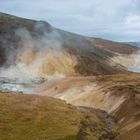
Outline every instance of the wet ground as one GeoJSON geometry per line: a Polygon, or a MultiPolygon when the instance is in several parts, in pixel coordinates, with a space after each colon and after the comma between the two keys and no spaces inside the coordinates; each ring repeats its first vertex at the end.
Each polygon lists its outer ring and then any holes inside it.
{"type": "Polygon", "coordinates": [[[37,89],[38,85],[42,83],[43,81],[44,83],[44,79],[28,80],[28,81],[17,79],[9,79],[4,77],[0,77],[0,92],[16,92],[30,94],[34,93],[37,89]]]}

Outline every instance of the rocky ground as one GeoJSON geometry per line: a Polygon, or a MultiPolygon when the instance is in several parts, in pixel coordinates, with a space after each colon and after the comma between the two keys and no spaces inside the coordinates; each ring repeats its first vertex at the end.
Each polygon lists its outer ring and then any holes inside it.
{"type": "Polygon", "coordinates": [[[139,129],[140,125],[139,122],[140,120],[138,118],[140,110],[139,106],[140,100],[139,96],[140,94],[139,85],[140,87],[140,75],[138,74],[121,74],[117,75],[103,76],[83,77],[79,77],[75,78],[75,77],[61,79],[54,81],[44,83],[40,86],[41,92],[37,94],[50,96],[64,100],[68,103],[70,103],[77,106],[83,106],[103,110],[106,112],[116,120],[116,124],[114,128],[113,129],[117,130],[120,134],[117,139],[126,139],[126,137],[131,140],[131,139],[135,138],[136,140],[139,139],[139,133],[140,133],[139,129]]]}

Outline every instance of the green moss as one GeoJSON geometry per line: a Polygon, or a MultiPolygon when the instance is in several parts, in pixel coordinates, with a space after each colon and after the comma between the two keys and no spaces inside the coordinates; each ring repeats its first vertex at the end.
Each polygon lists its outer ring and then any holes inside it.
{"type": "Polygon", "coordinates": [[[29,140],[27,139],[33,140],[48,139],[48,140],[60,138],[60,139],[69,136],[77,135],[79,128],[80,121],[83,116],[83,114],[73,108],[73,109],[69,108],[69,106],[65,103],[61,101],[53,99],[45,98],[46,97],[31,96],[19,94],[20,95],[10,94],[12,95],[6,94],[0,94],[0,107],[1,105],[0,112],[0,140],[10,139],[11,140],[29,140]]]}

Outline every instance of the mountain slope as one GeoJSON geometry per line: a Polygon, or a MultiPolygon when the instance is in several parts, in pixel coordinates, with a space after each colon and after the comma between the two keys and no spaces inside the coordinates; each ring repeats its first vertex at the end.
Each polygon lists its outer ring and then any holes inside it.
{"type": "Polygon", "coordinates": [[[116,139],[121,140],[130,139],[139,140],[140,136],[140,122],[139,116],[140,110],[140,92],[139,88],[140,84],[140,75],[138,74],[119,74],[121,75],[116,75],[92,77],[72,77],[50,81],[42,84],[41,86],[40,84],[40,91],[38,94],[50,96],[61,99],[67,101],[67,102],[77,106],[82,106],[100,109],[105,111],[109,113],[111,116],[115,118],[116,122],[115,128],[114,129],[118,131],[119,134],[116,139]]]}
{"type": "Polygon", "coordinates": [[[93,45],[97,46],[98,47],[112,52],[122,54],[132,54],[138,51],[140,49],[136,47],[135,48],[135,44],[134,47],[132,43],[132,45],[126,44],[128,43],[123,43],[112,41],[107,40],[98,38],[89,38],[89,39],[93,45]]]}
{"type": "MultiPolygon", "coordinates": [[[[24,76],[28,77],[32,75],[32,77],[42,77],[56,75],[87,75],[111,74],[120,73],[125,73],[127,69],[121,63],[115,62],[112,58],[117,55],[113,52],[103,49],[91,43],[87,37],[82,36],[63,31],[55,28],[46,22],[41,21],[37,21],[20,18],[6,14],[0,13],[0,59],[1,65],[5,68],[11,68],[11,70],[16,69],[19,75],[23,74],[24,76]],[[32,71],[32,74],[30,72],[28,71],[32,71]]],[[[129,47],[132,51],[128,52],[133,54],[138,49],[131,46],[124,45],[124,51],[128,50],[129,47]]],[[[115,51],[116,53],[120,47],[115,47],[115,51]]],[[[115,46],[111,46],[112,49],[115,46]]],[[[4,74],[7,75],[8,72],[4,74]]]]}
{"type": "MultiPolygon", "coordinates": [[[[136,48],[136,45],[132,44],[116,42],[103,39],[97,38],[89,38],[89,41],[94,45],[97,47],[110,52],[114,54],[112,58],[110,58],[113,62],[114,63],[115,63],[119,64],[123,66],[128,70],[133,71],[133,70],[129,68],[133,67],[137,67],[134,65],[137,63],[137,59],[139,56],[139,50],[138,45],[136,48]]],[[[139,67],[139,64],[136,65],[139,67]]]]}

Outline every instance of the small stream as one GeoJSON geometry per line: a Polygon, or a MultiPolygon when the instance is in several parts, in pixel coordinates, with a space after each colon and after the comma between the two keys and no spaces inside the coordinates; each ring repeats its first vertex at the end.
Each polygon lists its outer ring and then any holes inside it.
{"type": "Polygon", "coordinates": [[[107,112],[103,111],[100,112],[101,115],[104,119],[110,131],[112,131],[113,126],[114,128],[115,122],[114,118],[109,115],[108,114],[107,112]]]}

